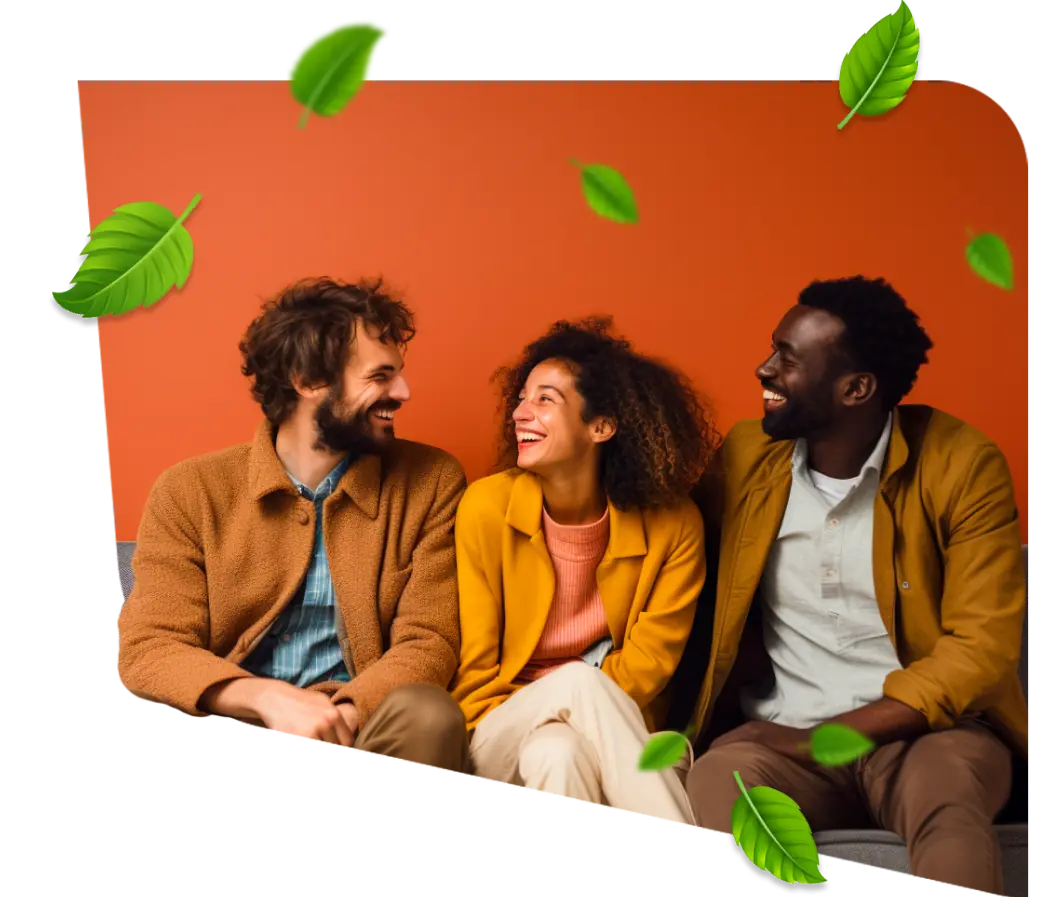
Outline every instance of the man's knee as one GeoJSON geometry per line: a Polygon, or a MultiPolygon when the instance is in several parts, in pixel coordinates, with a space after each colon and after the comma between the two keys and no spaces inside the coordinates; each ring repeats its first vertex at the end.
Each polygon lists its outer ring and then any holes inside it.
{"type": "Polygon", "coordinates": [[[991,735],[988,740],[979,734],[961,732],[952,734],[948,732],[921,737],[910,747],[899,771],[899,780],[908,808],[906,825],[916,834],[933,826],[951,821],[963,825],[987,825],[1008,799],[1011,782],[1011,760],[1009,750],[991,735]]]}
{"type": "Polygon", "coordinates": [[[413,683],[398,687],[391,691],[383,702],[385,711],[394,717],[404,716],[412,720],[416,729],[433,734],[438,738],[466,738],[466,723],[464,715],[460,707],[447,691],[435,685],[422,683],[413,683]]]}
{"type": "Polygon", "coordinates": [[[730,831],[731,811],[740,791],[734,778],[734,773],[738,772],[747,788],[766,784],[765,768],[773,752],[758,743],[739,742],[709,750],[696,759],[687,775],[686,788],[699,826],[720,831],[730,831]]]}

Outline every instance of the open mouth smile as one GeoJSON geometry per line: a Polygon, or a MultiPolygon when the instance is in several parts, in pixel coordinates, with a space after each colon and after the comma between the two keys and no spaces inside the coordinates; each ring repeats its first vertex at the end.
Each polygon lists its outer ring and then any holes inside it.
{"type": "Polygon", "coordinates": [[[763,401],[765,412],[776,411],[782,407],[787,400],[785,396],[766,388],[763,392],[763,401]]]}
{"type": "Polygon", "coordinates": [[[547,437],[543,434],[532,431],[518,431],[516,435],[518,448],[520,452],[525,448],[536,445],[547,437]]]}

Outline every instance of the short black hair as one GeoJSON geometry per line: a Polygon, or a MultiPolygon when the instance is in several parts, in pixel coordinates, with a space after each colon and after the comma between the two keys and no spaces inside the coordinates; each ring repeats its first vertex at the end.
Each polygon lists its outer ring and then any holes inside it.
{"type": "Polygon", "coordinates": [[[501,428],[498,440],[498,469],[515,468],[517,453],[516,426],[512,416],[529,373],[542,361],[557,360],[567,364],[583,402],[582,417],[587,422],[604,415],[617,421],[616,434],[602,446],[601,465],[602,485],[611,503],[619,509],[669,506],[690,494],[719,443],[719,435],[703,403],[686,376],[672,366],[635,352],[627,340],[612,335],[613,322],[609,316],[594,316],[575,322],[559,320],[541,337],[527,345],[516,364],[499,369],[493,377],[499,383],[501,428]]]}
{"type": "Polygon", "coordinates": [[[908,308],[904,299],[883,278],[871,279],[859,276],[814,282],[801,292],[798,301],[801,305],[823,310],[839,318],[845,326],[841,345],[851,364],[876,376],[884,409],[890,411],[910,392],[916,380],[921,365],[926,363],[933,343],[919,322],[918,316],[908,308]]]}

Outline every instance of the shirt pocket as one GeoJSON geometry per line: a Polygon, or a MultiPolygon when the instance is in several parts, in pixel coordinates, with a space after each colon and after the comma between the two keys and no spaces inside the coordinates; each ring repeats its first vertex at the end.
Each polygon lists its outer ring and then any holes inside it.
{"type": "Polygon", "coordinates": [[[835,615],[835,624],[837,653],[842,654],[857,648],[864,643],[889,638],[875,599],[868,602],[854,602],[842,612],[835,615]]]}

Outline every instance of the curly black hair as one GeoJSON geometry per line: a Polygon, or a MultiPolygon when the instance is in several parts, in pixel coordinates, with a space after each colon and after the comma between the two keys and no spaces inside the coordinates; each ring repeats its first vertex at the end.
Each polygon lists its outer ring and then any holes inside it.
{"type": "Polygon", "coordinates": [[[601,481],[609,501],[619,509],[667,506],[688,495],[699,479],[719,441],[719,435],[686,377],[672,367],[635,353],[628,341],[610,335],[611,317],[590,317],[576,323],[560,320],[544,336],[528,345],[516,365],[499,369],[492,378],[500,384],[501,431],[498,440],[498,470],[516,467],[517,448],[513,415],[529,373],[544,360],[560,360],[568,366],[583,401],[583,421],[590,421],[599,416],[613,417],[617,424],[615,435],[601,447],[601,481]]]}
{"type": "Polygon", "coordinates": [[[933,343],[919,322],[918,316],[908,308],[903,298],[882,278],[870,279],[860,276],[824,281],[815,281],[802,291],[798,300],[799,304],[826,311],[843,321],[845,328],[842,338],[842,347],[849,365],[875,374],[884,411],[891,411],[913,388],[921,365],[926,363],[933,343]]]}

